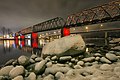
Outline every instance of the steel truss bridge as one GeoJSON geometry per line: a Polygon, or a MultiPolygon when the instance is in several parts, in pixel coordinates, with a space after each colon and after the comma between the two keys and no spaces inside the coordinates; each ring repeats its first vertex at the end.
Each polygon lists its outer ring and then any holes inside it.
{"type": "Polygon", "coordinates": [[[17,32],[16,31],[16,36],[20,35],[18,34],[24,34],[22,35],[28,34],[34,32],[40,32],[47,31],[51,30],[62,29],[66,27],[68,28],[75,27],[80,27],[82,26],[95,24],[102,23],[112,22],[116,21],[120,21],[120,0],[115,0],[117,1],[113,1],[103,5],[97,6],[92,8],[86,9],[77,13],[75,13],[71,15],[69,15],[65,21],[63,18],[59,17],[52,19],[46,21],[32,26],[24,29],[17,32]]]}

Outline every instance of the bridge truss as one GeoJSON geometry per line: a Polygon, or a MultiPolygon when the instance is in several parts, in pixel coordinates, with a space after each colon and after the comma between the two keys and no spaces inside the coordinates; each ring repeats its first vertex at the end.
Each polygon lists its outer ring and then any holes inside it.
{"type": "Polygon", "coordinates": [[[106,4],[92,8],[88,9],[82,11],[68,16],[67,20],[66,21],[66,25],[65,23],[66,27],[72,27],[77,26],[75,27],[80,26],[87,25],[101,23],[110,22],[115,21],[119,21],[120,19],[120,0],[116,0],[118,1],[113,1],[107,4],[106,4]]]}

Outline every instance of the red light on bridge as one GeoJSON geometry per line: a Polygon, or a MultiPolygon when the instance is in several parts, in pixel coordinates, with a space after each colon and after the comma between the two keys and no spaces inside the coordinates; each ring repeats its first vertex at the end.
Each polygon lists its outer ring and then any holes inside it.
{"type": "Polygon", "coordinates": [[[38,38],[38,34],[36,33],[32,33],[32,39],[37,39],[38,38]]]}
{"type": "Polygon", "coordinates": [[[25,39],[25,37],[23,34],[21,37],[20,35],[20,39],[23,39],[21,40],[25,39]]]}
{"type": "Polygon", "coordinates": [[[63,28],[63,36],[67,36],[70,35],[70,28],[63,28]]]}
{"type": "Polygon", "coordinates": [[[34,48],[38,48],[38,44],[37,39],[33,39],[32,42],[32,47],[34,48]]]}
{"type": "Polygon", "coordinates": [[[26,46],[25,45],[25,41],[23,39],[21,42],[22,47],[26,46]]]}

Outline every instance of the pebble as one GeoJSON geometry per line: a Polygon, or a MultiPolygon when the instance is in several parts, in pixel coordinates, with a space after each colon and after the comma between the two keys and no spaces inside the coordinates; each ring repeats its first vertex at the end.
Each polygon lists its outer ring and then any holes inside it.
{"type": "Polygon", "coordinates": [[[1,69],[0,70],[0,76],[4,76],[2,75],[7,76],[8,76],[10,71],[15,67],[12,66],[6,66],[1,69]]]}
{"type": "Polygon", "coordinates": [[[18,76],[11,80],[25,80],[22,78],[24,77],[20,75],[18,76]]]}
{"type": "Polygon", "coordinates": [[[68,61],[72,59],[72,57],[70,56],[63,56],[65,57],[60,57],[59,60],[62,61],[68,61]]]}
{"type": "Polygon", "coordinates": [[[77,65],[83,66],[84,64],[84,62],[83,61],[79,61],[78,63],[77,61],[77,65]]]}
{"type": "Polygon", "coordinates": [[[85,62],[91,62],[95,60],[95,57],[88,57],[90,58],[87,58],[81,59],[85,62]]]}
{"type": "Polygon", "coordinates": [[[41,75],[45,69],[45,65],[47,61],[46,60],[42,60],[41,62],[36,63],[35,68],[35,73],[38,74],[40,73],[41,75]]]}
{"type": "Polygon", "coordinates": [[[31,72],[29,76],[26,78],[29,80],[36,80],[36,74],[33,72],[31,72]]]}
{"type": "Polygon", "coordinates": [[[112,61],[117,61],[118,57],[114,54],[108,53],[106,54],[106,58],[107,58],[112,61]]]}
{"type": "Polygon", "coordinates": [[[58,59],[57,56],[54,56],[50,59],[53,60],[57,60],[58,59]]]}
{"type": "Polygon", "coordinates": [[[23,55],[19,57],[18,60],[19,64],[24,66],[28,64],[29,62],[29,61],[28,57],[27,57],[23,55]]]}
{"type": "Polygon", "coordinates": [[[52,67],[52,62],[49,62],[47,63],[46,64],[47,67],[52,67]]]}
{"type": "Polygon", "coordinates": [[[79,69],[84,68],[79,65],[76,65],[75,64],[74,69],[79,69]]]}
{"type": "Polygon", "coordinates": [[[14,67],[9,73],[9,76],[12,78],[16,77],[16,76],[24,74],[25,70],[23,66],[18,66],[14,67]]]}
{"type": "Polygon", "coordinates": [[[103,57],[99,59],[101,60],[100,61],[103,63],[110,63],[108,64],[112,63],[112,62],[104,57],[103,57]]]}

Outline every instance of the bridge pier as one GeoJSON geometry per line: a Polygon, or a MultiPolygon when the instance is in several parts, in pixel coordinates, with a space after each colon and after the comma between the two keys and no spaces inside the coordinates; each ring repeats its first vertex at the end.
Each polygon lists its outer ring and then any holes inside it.
{"type": "Polygon", "coordinates": [[[38,33],[33,32],[31,35],[32,35],[31,38],[32,47],[34,48],[38,48],[38,33]]]}

